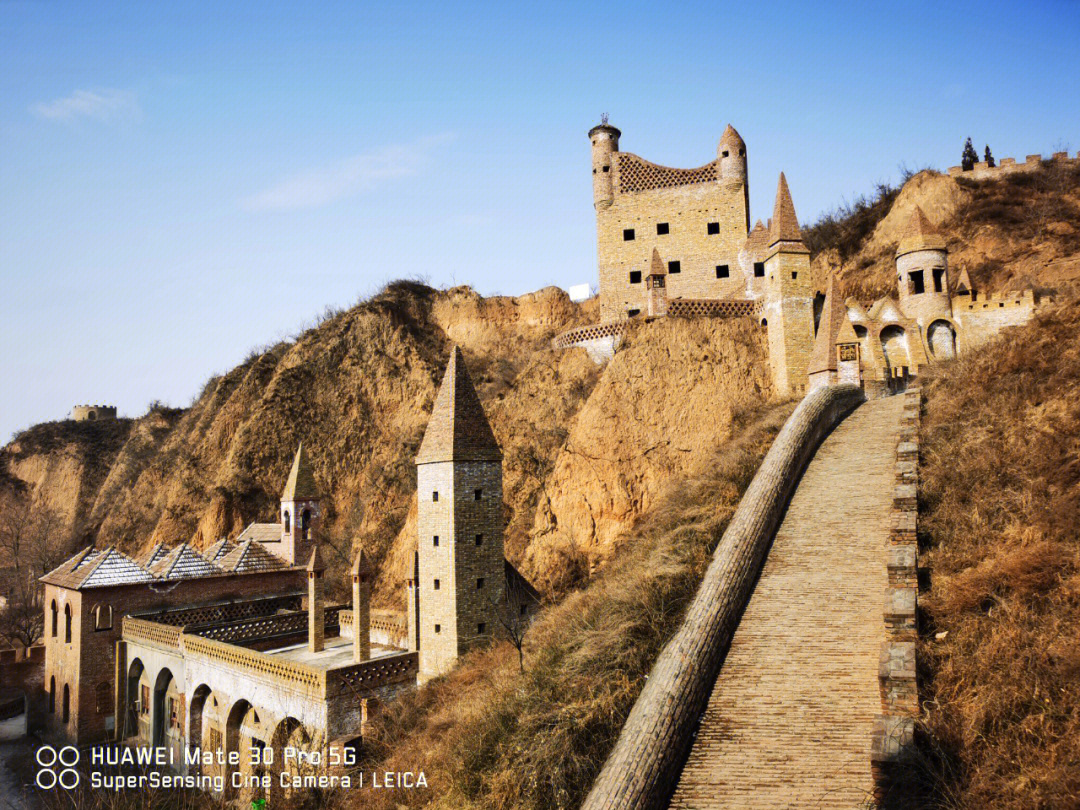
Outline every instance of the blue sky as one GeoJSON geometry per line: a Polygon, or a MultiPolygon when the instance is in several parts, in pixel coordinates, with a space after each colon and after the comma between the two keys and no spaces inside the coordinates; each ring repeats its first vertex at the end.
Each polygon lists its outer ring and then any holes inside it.
{"type": "Polygon", "coordinates": [[[328,306],[347,307],[391,278],[421,276],[436,285],[467,283],[484,293],[518,294],[549,284],[565,286],[595,280],[595,240],[586,132],[605,111],[623,132],[622,148],[663,164],[694,167],[712,159],[724,125],[731,121],[748,143],[752,217],[768,217],[779,171],[785,170],[802,222],[910,167],[955,165],[968,134],[1000,157],[1080,147],[1080,3],[879,4],[721,3],[412,4],[408,3],[73,3],[0,1],[0,272],[6,312],[0,323],[0,441],[34,422],[62,418],[76,402],[116,403],[124,414],[141,415],[152,398],[185,406],[210,375],[231,368],[254,348],[294,334],[328,306]]]}

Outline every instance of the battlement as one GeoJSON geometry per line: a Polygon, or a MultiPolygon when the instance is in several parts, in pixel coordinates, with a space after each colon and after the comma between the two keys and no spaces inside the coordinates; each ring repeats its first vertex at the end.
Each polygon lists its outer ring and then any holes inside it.
{"type": "Polygon", "coordinates": [[[100,421],[115,420],[117,417],[117,410],[116,406],[94,404],[96,405],[77,405],[72,408],[71,412],[70,419],[74,421],[100,421]]]}
{"type": "MultiPolygon", "coordinates": [[[[997,166],[991,167],[985,162],[977,162],[973,169],[965,171],[961,166],[950,167],[947,172],[950,177],[964,177],[976,180],[992,179],[1006,174],[1028,172],[1038,169],[1045,162],[1041,154],[1026,155],[1025,161],[1021,163],[1013,158],[1004,158],[997,162],[997,166]]],[[[1080,164],[1080,151],[1075,158],[1070,158],[1067,152],[1058,152],[1052,154],[1047,160],[1062,164],[1080,164]]]]}
{"type": "Polygon", "coordinates": [[[972,312],[984,310],[1018,308],[1030,308],[1034,306],[1034,292],[1030,289],[1017,292],[985,293],[977,291],[962,295],[954,295],[952,299],[952,307],[954,311],[962,311],[972,312]]]}

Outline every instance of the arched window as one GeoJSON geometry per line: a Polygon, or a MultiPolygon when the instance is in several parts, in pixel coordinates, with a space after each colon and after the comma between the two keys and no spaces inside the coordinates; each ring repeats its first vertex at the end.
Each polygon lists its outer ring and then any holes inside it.
{"type": "Polygon", "coordinates": [[[54,715],[55,711],[56,687],[55,676],[50,676],[49,695],[49,713],[54,715]]]}
{"type": "Polygon", "coordinates": [[[72,639],[72,619],[70,602],[65,605],[65,643],[71,643],[72,639]]]}
{"type": "Polygon", "coordinates": [[[305,508],[302,513],[301,518],[301,529],[302,537],[305,541],[309,539],[309,535],[311,515],[311,510],[305,508]]]}
{"type": "Polygon", "coordinates": [[[283,515],[283,519],[284,533],[291,533],[291,517],[290,513],[287,509],[283,515]]]}
{"type": "Polygon", "coordinates": [[[52,600],[51,605],[51,637],[55,638],[57,636],[58,614],[58,608],[55,600],[52,600]]]}
{"type": "Polygon", "coordinates": [[[112,606],[104,605],[99,605],[94,608],[95,626],[95,630],[98,631],[111,629],[113,625],[112,606]]]}
{"type": "Polygon", "coordinates": [[[70,700],[69,687],[66,683],[63,688],[62,709],[62,720],[65,724],[69,721],[70,715],[70,700]]]}

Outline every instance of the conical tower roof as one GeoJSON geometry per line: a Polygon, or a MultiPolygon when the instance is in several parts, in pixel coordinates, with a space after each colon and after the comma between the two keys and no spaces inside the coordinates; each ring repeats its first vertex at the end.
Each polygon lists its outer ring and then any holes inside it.
{"type": "Polygon", "coordinates": [[[769,234],[768,230],[759,218],[743,243],[742,250],[746,251],[748,257],[751,262],[763,261],[766,255],[769,243],[769,234]]]}
{"type": "Polygon", "coordinates": [[[808,373],[812,373],[837,369],[837,362],[835,348],[836,339],[842,325],[847,319],[847,307],[836,289],[835,276],[829,275],[824,304],[809,362],[808,373]]]}
{"type": "Polygon", "coordinates": [[[896,253],[897,256],[919,250],[946,250],[946,244],[944,238],[931,224],[920,207],[916,205],[913,210],[904,230],[896,253]]]}
{"type": "Polygon", "coordinates": [[[313,548],[306,567],[307,572],[318,572],[326,570],[318,545],[313,548]]]}
{"type": "Polygon", "coordinates": [[[370,562],[361,548],[357,553],[351,569],[352,576],[359,576],[372,573],[370,562]]]}
{"type": "Polygon", "coordinates": [[[646,274],[649,276],[666,275],[667,273],[666,267],[660,256],[658,249],[654,247],[652,253],[649,272],[646,274]]]}
{"type": "Polygon", "coordinates": [[[789,250],[796,247],[801,248],[801,252],[807,251],[802,239],[801,231],[785,175],[782,171],[779,178],[773,216],[770,223],[769,240],[769,246],[772,247],[779,243],[790,243],[784,247],[789,250]]]}
{"type": "Polygon", "coordinates": [[[837,344],[845,344],[858,343],[859,339],[849,318],[845,317],[841,325],[838,333],[834,342],[837,344]]]}
{"type": "Polygon", "coordinates": [[[966,267],[961,270],[959,278],[956,285],[955,290],[958,293],[964,292],[971,293],[973,289],[967,268],[966,267]]]}
{"type": "Polygon", "coordinates": [[[460,348],[454,346],[416,459],[417,464],[447,461],[501,461],[502,455],[464,363],[460,348]]]}
{"type": "Polygon", "coordinates": [[[745,150],[745,143],[739,134],[732,125],[728,124],[721,138],[719,146],[721,153],[725,148],[737,154],[739,149],[745,150]]]}
{"type": "Polygon", "coordinates": [[[287,482],[281,497],[281,501],[289,501],[319,499],[319,495],[308,457],[302,443],[298,448],[287,482]]]}

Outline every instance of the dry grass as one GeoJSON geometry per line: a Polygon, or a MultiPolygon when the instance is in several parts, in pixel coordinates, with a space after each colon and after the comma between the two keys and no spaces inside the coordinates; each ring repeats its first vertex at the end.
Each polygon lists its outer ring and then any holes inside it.
{"type": "Polygon", "coordinates": [[[397,701],[381,719],[378,733],[368,740],[369,769],[425,770],[430,790],[380,791],[365,795],[365,808],[420,807],[552,809],[578,807],[603,763],[663,643],[673,633],[742,494],[792,406],[774,404],[742,419],[735,436],[698,474],[672,483],[658,504],[635,526],[625,552],[587,587],[543,612],[526,640],[526,673],[518,674],[515,650],[507,643],[468,656],[454,672],[397,701]]]}
{"type": "Polygon", "coordinates": [[[923,598],[926,728],[937,746],[935,772],[939,806],[958,808],[1076,808],[1080,791],[1080,312],[1077,294],[1071,293],[1029,325],[1008,333],[992,346],[946,368],[928,385],[921,491],[921,527],[931,586],[923,598]]]}

